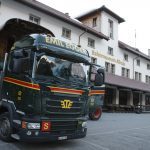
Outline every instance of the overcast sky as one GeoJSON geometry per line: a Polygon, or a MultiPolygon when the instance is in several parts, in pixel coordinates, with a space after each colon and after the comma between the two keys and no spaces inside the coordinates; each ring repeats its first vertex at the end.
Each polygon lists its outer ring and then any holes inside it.
{"type": "Polygon", "coordinates": [[[120,40],[125,43],[131,45],[129,46],[137,47],[138,49],[146,54],[148,54],[148,49],[150,49],[150,1],[148,0],[37,0],[64,13],[69,13],[69,15],[73,18],[90,10],[98,8],[104,5],[117,14],[121,17],[125,19],[125,22],[120,24],[119,27],[119,40],[120,40]],[[136,41],[135,38],[135,31],[136,33],[136,41]]]}

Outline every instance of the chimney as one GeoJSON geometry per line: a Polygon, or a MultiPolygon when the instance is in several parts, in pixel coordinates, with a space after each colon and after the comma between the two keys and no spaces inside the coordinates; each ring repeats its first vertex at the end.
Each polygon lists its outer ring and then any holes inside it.
{"type": "Polygon", "coordinates": [[[150,58],[150,49],[148,49],[148,55],[150,58]]]}
{"type": "Polygon", "coordinates": [[[70,13],[66,13],[64,14],[68,17],[70,17],[69,14],[70,13]]]}

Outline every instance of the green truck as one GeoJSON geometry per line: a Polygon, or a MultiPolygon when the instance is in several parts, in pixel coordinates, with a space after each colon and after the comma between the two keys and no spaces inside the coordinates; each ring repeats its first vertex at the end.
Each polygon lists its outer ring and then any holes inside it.
{"type": "Polygon", "coordinates": [[[104,80],[101,74],[104,71],[92,71],[93,66],[90,62],[90,59],[88,51],[73,44],[67,43],[58,39],[53,37],[54,36],[52,32],[38,25],[19,19],[10,19],[3,27],[0,32],[0,49],[1,59],[0,68],[1,72],[0,97],[0,138],[5,141],[11,141],[12,138],[22,141],[49,141],[73,139],[86,137],[87,127],[88,100],[92,100],[94,95],[98,96],[103,95],[105,91],[101,86],[104,80]]]}

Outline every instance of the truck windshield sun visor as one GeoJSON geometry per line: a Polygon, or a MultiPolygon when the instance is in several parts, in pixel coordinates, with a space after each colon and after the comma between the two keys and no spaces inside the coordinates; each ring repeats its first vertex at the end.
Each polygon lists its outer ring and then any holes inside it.
{"type": "Polygon", "coordinates": [[[65,42],[56,38],[46,35],[39,35],[39,37],[37,37],[35,44],[37,44],[38,48],[41,49],[47,53],[51,53],[55,55],[59,55],[58,56],[63,58],[70,59],[73,61],[78,62],[89,63],[90,61],[90,59],[89,54],[87,50],[77,46],[77,45],[65,42]]]}

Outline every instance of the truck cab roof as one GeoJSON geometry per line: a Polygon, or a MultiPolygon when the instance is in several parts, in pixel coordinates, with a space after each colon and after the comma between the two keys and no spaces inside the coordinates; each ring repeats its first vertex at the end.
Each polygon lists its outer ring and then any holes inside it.
{"type": "Polygon", "coordinates": [[[51,36],[52,35],[46,34],[30,34],[25,36],[18,41],[14,43],[14,45],[12,49],[17,49],[30,47],[33,48],[34,46],[34,50],[35,50],[38,52],[44,52],[49,55],[54,55],[62,58],[66,58],[74,61],[77,62],[79,61],[80,62],[90,63],[90,58],[89,54],[87,50],[80,47],[72,43],[68,43],[66,42],[51,36]]]}

